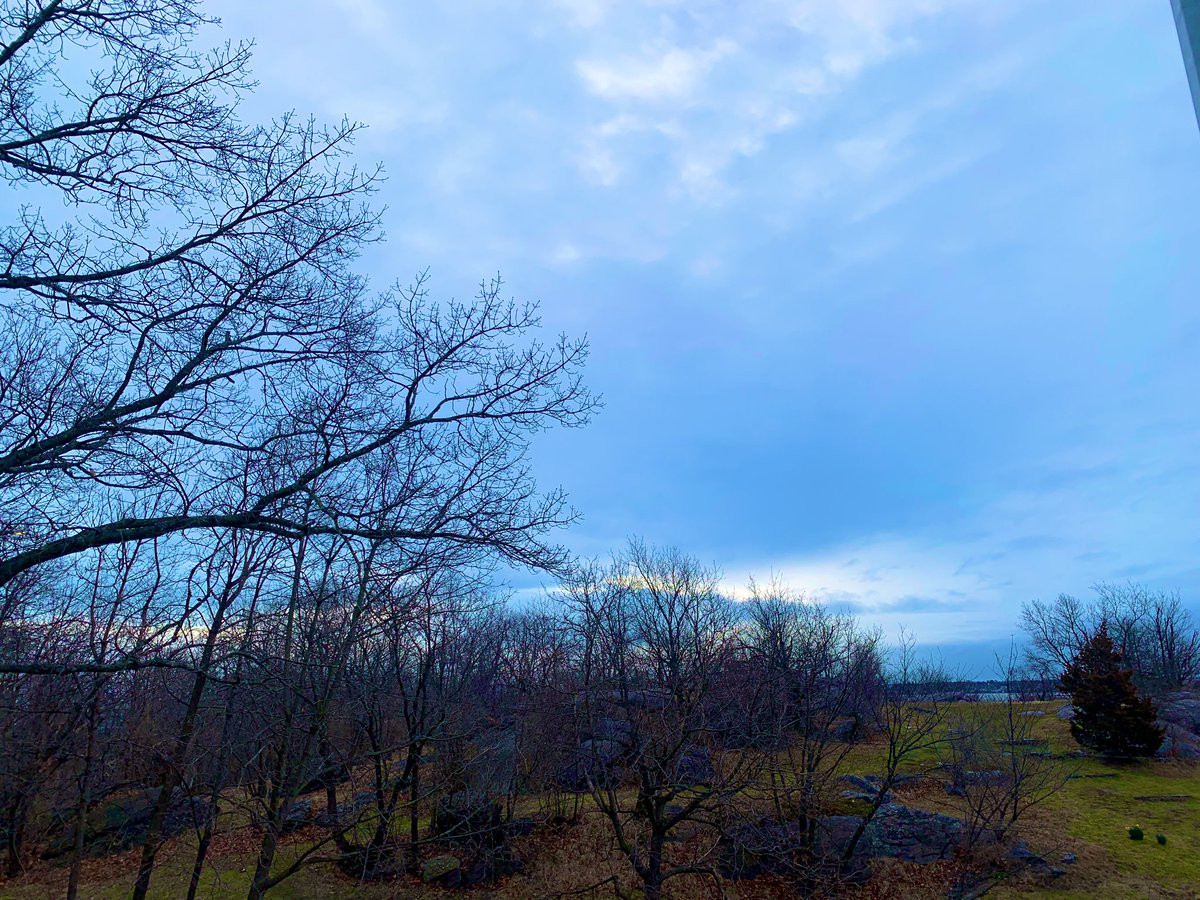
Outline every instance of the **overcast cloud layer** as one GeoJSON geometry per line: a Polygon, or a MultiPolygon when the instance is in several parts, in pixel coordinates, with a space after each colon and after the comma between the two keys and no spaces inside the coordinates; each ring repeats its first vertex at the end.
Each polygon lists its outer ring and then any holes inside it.
{"type": "Polygon", "coordinates": [[[364,0],[220,3],[226,37],[257,39],[255,117],[290,109],[369,123],[359,155],[386,163],[387,244],[368,263],[381,285],[430,265],[435,292],[465,295],[479,278],[501,270],[515,295],[542,300],[547,327],[591,335],[590,380],[608,407],[586,431],[549,435],[537,445],[540,478],[566,487],[585,520],[565,538],[579,553],[604,553],[632,533],[682,546],[724,567],[731,589],[773,571],[890,627],[906,623],[925,641],[1007,640],[1022,600],[1130,578],[1200,596],[1197,519],[1200,497],[1200,302],[1200,144],[1168,3],[1105,0],[1084,4],[947,0],[798,0],[794,2],[448,2],[433,4],[364,0]]]}

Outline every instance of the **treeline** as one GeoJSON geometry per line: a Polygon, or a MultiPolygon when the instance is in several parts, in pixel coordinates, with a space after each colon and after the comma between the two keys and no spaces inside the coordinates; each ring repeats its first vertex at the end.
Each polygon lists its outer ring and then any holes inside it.
{"type": "Polygon", "coordinates": [[[401,569],[379,544],[316,537],[296,540],[219,534],[187,570],[161,546],[134,543],[28,585],[1,630],[9,672],[0,679],[0,797],[9,873],[17,873],[32,854],[73,855],[75,863],[98,850],[94,811],[133,797],[143,821],[110,839],[143,847],[138,892],[150,883],[163,839],[184,830],[198,835],[191,885],[195,893],[219,821],[262,832],[251,896],[260,896],[306,861],[275,866],[280,837],[313,822],[315,798],[324,832],[308,849],[312,860],[335,858],[352,875],[377,878],[418,864],[424,845],[459,827],[480,838],[504,816],[500,807],[519,795],[537,796],[550,816],[573,817],[583,794],[594,796],[648,885],[680,873],[663,868],[663,840],[680,822],[716,811],[747,786],[757,751],[788,749],[813,781],[781,781],[779,801],[815,813],[838,756],[875,721],[883,687],[877,641],[850,620],[775,592],[739,606],[719,594],[715,572],[676,552],[635,544],[609,567],[578,567],[544,608],[514,612],[488,591],[482,575],[455,568],[401,569]],[[647,799],[644,837],[620,789],[634,769],[647,799]]]}
{"type": "MultiPolygon", "coordinates": [[[[0,805],[10,875],[40,857],[70,860],[73,892],[87,857],[131,847],[141,850],[134,896],[143,896],[161,867],[164,841],[186,834],[188,895],[200,897],[213,840],[226,833],[249,834],[258,846],[248,897],[261,897],[308,864],[334,864],[352,879],[388,879],[419,871],[435,846],[465,846],[484,880],[502,877],[516,866],[507,843],[516,818],[533,827],[599,815],[642,891],[655,898],[673,878],[743,873],[751,856],[813,893],[862,877],[873,818],[893,813],[893,791],[924,773],[945,779],[963,814],[953,846],[1001,838],[1027,810],[1062,785],[1063,776],[1011,699],[998,717],[955,704],[952,678],[915,660],[911,644],[885,654],[879,635],[776,584],[752,587],[750,600],[732,601],[718,590],[718,572],[681,552],[634,541],[610,562],[570,565],[545,602],[517,611],[489,589],[487,572],[456,565],[403,566],[383,542],[324,536],[291,539],[234,532],[183,545],[130,543],[119,553],[89,555],[26,586],[2,628],[7,672],[0,679],[0,805]],[[874,749],[870,773],[854,780],[857,817],[836,816],[849,754],[868,739],[874,749]],[[279,852],[291,832],[304,829],[299,852],[279,852]],[[671,848],[682,833],[694,841],[685,855],[671,848]]],[[[1018,672],[1008,669],[1006,697],[1016,698],[1018,672]]]]}

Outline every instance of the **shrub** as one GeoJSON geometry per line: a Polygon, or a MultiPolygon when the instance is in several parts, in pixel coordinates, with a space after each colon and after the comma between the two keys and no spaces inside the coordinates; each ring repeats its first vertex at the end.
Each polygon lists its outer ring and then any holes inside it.
{"type": "Polygon", "coordinates": [[[1131,840],[1143,840],[1144,836],[1144,831],[1138,826],[1136,825],[1128,829],[1128,833],[1131,840]]]}
{"type": "Polygon", "coordinates": [[[1162,743],[1164,731],[1156,724],[1157,711],[1150,699],[1139,696],[1131,680],[1132,672],[1122,664],[1122,656],[1114,647],[1105,627],[1101,626],[1100,630],[1084,645],[1060,678],[1062,688],[1071,695],[1076,714],[1071,723],[1071,734],[1081,745],[1113,758],[1151,757],[1162,743]]]}
{"type": "Polygon", "coordinates": [[[1157,843],[1161,845],[1165,846],[1167,842],[1167,838],[1164,834],[1158,833],[1155,838],[1157,843]]]}

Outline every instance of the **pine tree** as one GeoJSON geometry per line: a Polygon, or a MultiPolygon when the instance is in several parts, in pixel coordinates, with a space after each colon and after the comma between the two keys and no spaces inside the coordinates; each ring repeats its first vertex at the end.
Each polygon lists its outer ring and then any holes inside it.
{"type": "Polygon", "coordinates": [[[1061,688],[1071,696],[1076,713],[1070,727],[1073,737],[1082,745],[1111,758],[1151,757],[1163,742],[1163,731],[1156,723],[1157,710],[1149,698],[1140,697],[1132,682],[1132,670],[1122,665],[1122,656],[1115,648],[1104,627],[1099,630],[1082,648],[1061,676],[1061,688]]]}

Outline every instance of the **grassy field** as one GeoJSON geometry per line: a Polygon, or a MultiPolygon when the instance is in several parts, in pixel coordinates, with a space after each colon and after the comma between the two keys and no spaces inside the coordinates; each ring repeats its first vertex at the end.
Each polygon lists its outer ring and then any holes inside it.
{"type": "MultiPolygon", "coordinates": [[[[997,886],[989,896],[1076,898],[1200,898],[1200,767],[1185,762],[1157,761],[1118,766],[1087,758],[1068,761],[1074,775],[1062,790],[1030,813],[1019,829],[1021,839],[1067,873],[1057,878],[1023,872],[997,886]],[[1137,824],[1145,833],[1144,840],[1130,840],[1128,829],[1137,824]],[[1075,864],[1059,863],[1065,853],[1075,854],[1075,864]]],[[[615,851],[601,822],[586,821],[561,831],[540,830],[518,844],[519,853],[530,862],[526,873],[492,889],[468,891],[465,895],[504,898],[546,898],[602,880],[608,874],[626,875],[626,865],[615,851]]],[[[451,892],[423,885],[416,879],[386,884],[360,885],[338,874],[330,865],[307,866],[270,893],[278,898],[374,898],[446,896],[451,892]]],[[[257,835],[250,829],[223,835],[213,848],[201,895],[213,898],[244,898],[253,866],[257,835]]],[[[871,883],[853,892],[860,897],[939,897],[966,863],[957,861],[923,868],[883,862],[871,883]]],[[[102,899],[127,897],[137,862],[137,851],[87,862],[81,897],[102,899]]],[[[66,880],[66,868],[44,864],[20,879],[0,885],[0,898],[19,900],[61,896],[66,880]]],[[[183,837],[173,842],[155,880],[154,897],[168,900],[185,896],[193,842],[183,837]]],[[[1032,723],[1034,736],[1047,740],[1050,750],[1067,754],[1077,750],[1065,723],[1054,715],[1059,703],[1027,705],[1045,713],[1032,723]]],[[[899,799],[913,806],[955,814],[954,800],[934,785],[902,792],[899,799]]],[[[782,885],[761,881],[724,884],[725,896],[740,900],[784,896],[782,885]]],[[[878,768],[879,745],[868,744],[854,750],[845,763],[846,772],[868,773],[878,768]]],[[[673,897],[719,897],[720,891],[711,880],[697,879],[675,883],[673,897]]],[[[280,863],[306,846],[303,831],[284,850],[280,863]]]]}

